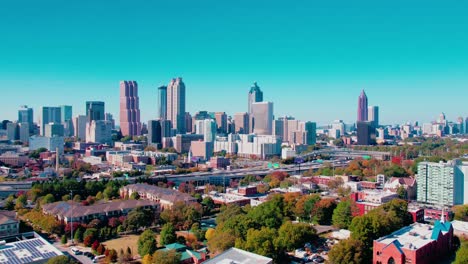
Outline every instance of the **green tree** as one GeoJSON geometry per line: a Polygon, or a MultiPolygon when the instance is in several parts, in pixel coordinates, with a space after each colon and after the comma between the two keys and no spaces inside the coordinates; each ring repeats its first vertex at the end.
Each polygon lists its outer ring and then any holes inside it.
{"type": "Polygon", "coordinates": [[[10,211],[14,209],[15,205],[15,199],[13,195],[9,195],[5,201],[5,202],[4,206],[6,210],[10,210],[10,211]]]}
{"type": "Polygon", "coordinates": [[[160,245],[164,246],[170,244],[174,243],[177,241],[177,237],[176,232],[174,227],[171,223],[167,223],[162,227],[160,235],[160,245]]]}
{"type": "Polygon", "coordinates": [[[83,236],[84,236],[82,228],[79,228],[75,231],[74,236],[74,241],[77,242],[83,242],[83,236]]]}
{"type": "Polygon", "coordinates": [[[138,248],[138,252],[140,256],[152,255],[156,250],[157,246],[154,232],[148,229],[147,228],[140,236],[137,243],[138,248]]]}
{"type": "Polygon", "coordinates": [[[140,198],[140,194],[139,196],[138,192],[133,192],[130,197],[130,199],[135,200],[139,200],[140,198]]]}
{"type": "Polygon", "coordinates": [[[397,193],[400,199],[407,199],[407,192],[404,186],[399,186],[397,190],[397,193]]]}
{"type": "Polygon", "coordinates": [[[50,259],[45,263],[48,264],[77,264],[77,262],[73,260],[73,259],[66,256],[58,256],[50,259]]]}
{"type": "Polygon", "coordinates": [[[464,205],[454,206],[452,210],[454,213],[454,218],[455,220],[464,221],[468,221],[468,205],[466,204],[464,205]]]}
{"type": "Polygon", "coordinates": [[[348,198],[347,200],[341,201],[337,206],[335,210],[333,211],[332,222],[334,226],[343,229],[347,229],[351,223],[353,217],[352,210],[352,203],[348,198]]]}
{"type": "Polygon", "coordinates": [[[64,245],[68,243],[68,237],[66,235],[62,235],[61,240],[61,244],[65,244],[64,245]]]}
{"type": "Polygon", "coordinates": [[[16,210],[23,209],[27,204],[27,199],[26,195],[22,194],[23,195],[18,196],[16,200],[15,207],[16,210]]]}
{"type": "Polygon", "coordinates": [[[342,241],[333,247],[329,254],[329,264],[339,264],[343,263],[352,264],[358,264],[365,263],[363,256],[363,244],[360,240],[348,239],[342,241]]]}
{"type": "Polygon", "coordinates": [[[306,243],[311,241],[316,238],[316,233],[315,229],[308,224],[303,223],[295,224],[289,221],[287,221],[279,228],[277,236],[275,240],[275,244],[278,251],[292,251],[302,246],[306,243]]]}
{"type": "Polygon", "coordinates": [[[245,250],[267,257],[276,258],[280,252],[277,252],[274,244],[274,240],[277,236],[277,231],[273,228],[263,227],[259,230],[251,229],[247,231],[247,238],[245,242],[240,241],[236,241],[236,246],[245,250]]]}
{"type": "Polygon", "coordinates": [[[155,264],[177,264],[181,263],[181,254],[174,250],[164,251],[166,250],[159,250],[154,253],[152,257],[152,263],[155,264]]]}
{"type": "Polygon", "coordinates": [[[271,228],[275,228],[275,229],[280,227],[283,221],[284,216],[283,215],[283,199],[284,199],[282,195],[275,195],[270,198],[270,200],[258,206],[251,209],[248,213],[248,217],[253,221],[256,228],[259,228],[263,226],[271,228]]]}
{"type": "MultiPolygon", "coordinates": [[[[232,234],[228,233],[229,232],[216,231],[211,238],[209,238],[208,242],[208,246],[211,252],[215,254],[223,252],[235,246],[236,237],[232,234]]],[[[209,235],[209,231],[208,230],[207,235],[209,235]]]]}
{"type": "Polygon", "coordinates": [[[128,231],[132,231],[135,232],[140,228],[148,227],[153,223],[154,219],[154,213],[152,210],[148,209],[136,208],[129,213],[123,224],[124,228],[128,231]]]}
{"type": "Polygon", "coordinates": [[[42,205],[47,204],[53,203],[55,200],[54,196],[52,194],[48,194],[42,198],[41,203],[42,205]]]}
{"type": "Polygon", "coordinates": [[[301,197],[296,203],[295,214],[298,217],[302,220],[307,221],[311,220],[311,218],[312,210],[317,202],[320,201],[320,196],[315,194],[313,195],[309,195],[301,197]]]}
{"type": "Polygon", "coordinates": [[[456,254],[456,258],[454,264],[464,264],[468,263],[468,241],[464,240],[466,241],[462,241],[460,248],[457,250],[456,254]]]}

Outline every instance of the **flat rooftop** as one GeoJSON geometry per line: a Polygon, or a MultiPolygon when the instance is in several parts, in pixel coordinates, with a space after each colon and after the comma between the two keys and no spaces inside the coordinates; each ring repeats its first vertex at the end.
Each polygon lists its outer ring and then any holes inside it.
{"type": "Polygon", "coordinates": [[[5,244],[0,246],[0,263],[17,264],[37,262],[45,262],[49,259],[54,257],[64,255],[60,251],[45,240],[36,234],[34,238],[16,242],[10,243],[5,244]]]}
{"type": "Polygon", "coordinates": [[[251,263],[260,264],[268,264],[273,263],[271,258],[269,258],[249,252],[235,248],[231,248],[223,253],[203,263],[206,264],[247,264],[251,263]]]}
{"type": "MultiPolygon", "coordinates": [[[[423,247],[428,244],[434,241],[433,236],[434,231],[440,230],[440,229],[433,226],[426,224],[416,223],[409,226],[403,228],[389,235],[384,237],[377,240],[377,242],[389,245],[397,241],[399,247],[403,249],[412,250],[416,250],[423,247]]],[[[445,235],[444,230],[441,230],[445,235]]],[[[439,222],[435,225],[440,224],[439,222]]]]}

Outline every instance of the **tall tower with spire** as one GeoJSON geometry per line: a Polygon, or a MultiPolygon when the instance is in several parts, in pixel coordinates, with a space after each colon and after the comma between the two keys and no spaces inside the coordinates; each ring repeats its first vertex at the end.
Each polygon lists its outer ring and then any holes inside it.
{"type": "Polygon", "coordinates": [[[366,94],[364,90],[362,90],[361,94],[360,94],[358,102],[358,106],[357,121],[359,122],[368,121],[368,99],[366,94]]]}
{"type": "Polygon", "coordinates": [[[248,96],[248,113],[251,114],[252,112],[252,104],[255,103],[259,102],[263,102],[263,93],[260,89],[260,88],[255,81],[253,85],[250,89],[248,96]]]}

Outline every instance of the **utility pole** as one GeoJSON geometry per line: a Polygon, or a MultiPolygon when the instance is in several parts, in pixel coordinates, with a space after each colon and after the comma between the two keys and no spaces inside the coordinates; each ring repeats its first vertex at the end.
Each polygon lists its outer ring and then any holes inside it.
{"type": "Polygon", "coordinates": [[[74,243],[73,238],[74,240],[73,233],[73,192],[71,189],[70,194],[70,198],[72,202],[71,203],[71,208],[70,212],[71,216],[70,217],[71,233],[71,244],[73,247],[74,243]]]}

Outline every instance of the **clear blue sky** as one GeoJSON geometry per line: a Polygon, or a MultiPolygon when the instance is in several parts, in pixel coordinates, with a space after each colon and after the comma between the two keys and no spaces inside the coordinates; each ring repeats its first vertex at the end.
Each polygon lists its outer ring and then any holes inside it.
{"type": "Polygon", "coordinates": [[[84,113],[85,100],[104,100],[108,111],[118,117],[119,97],[119,80],[137,80],[140,88],[142,120],[146,121],[156,115],[156,87],[168,83],[172,77],[182,76],[187,86],[187,109],[192,113],[198,110],[236,112],[247,111],[247,93],[252,82],[257,81],[264,92],[265,100],[274,101],[275,115],[292,115],[300,119],[316,121],[321,124],[340,118],[350,122],[356,119],[357,98],[362,88],[367,91],[370,105],[380,105],[382,123],[398,123],[408,121],[428,121],[436,118],[440,112],[445,112],[449,119],[468,115],[468,1],[422,1],[418,0],[388,1],[303,1],[243,0],[230,1],[210,0],[176,0],[164,1],[130,0],[30,1],[11,0],[2,2],[0,13],[0,66],[1,94],[0,119],[16,119],[18,106],[26,104],[35,108],[36,121],[42,105],[72,104],[75,114],[84,113]]]}

